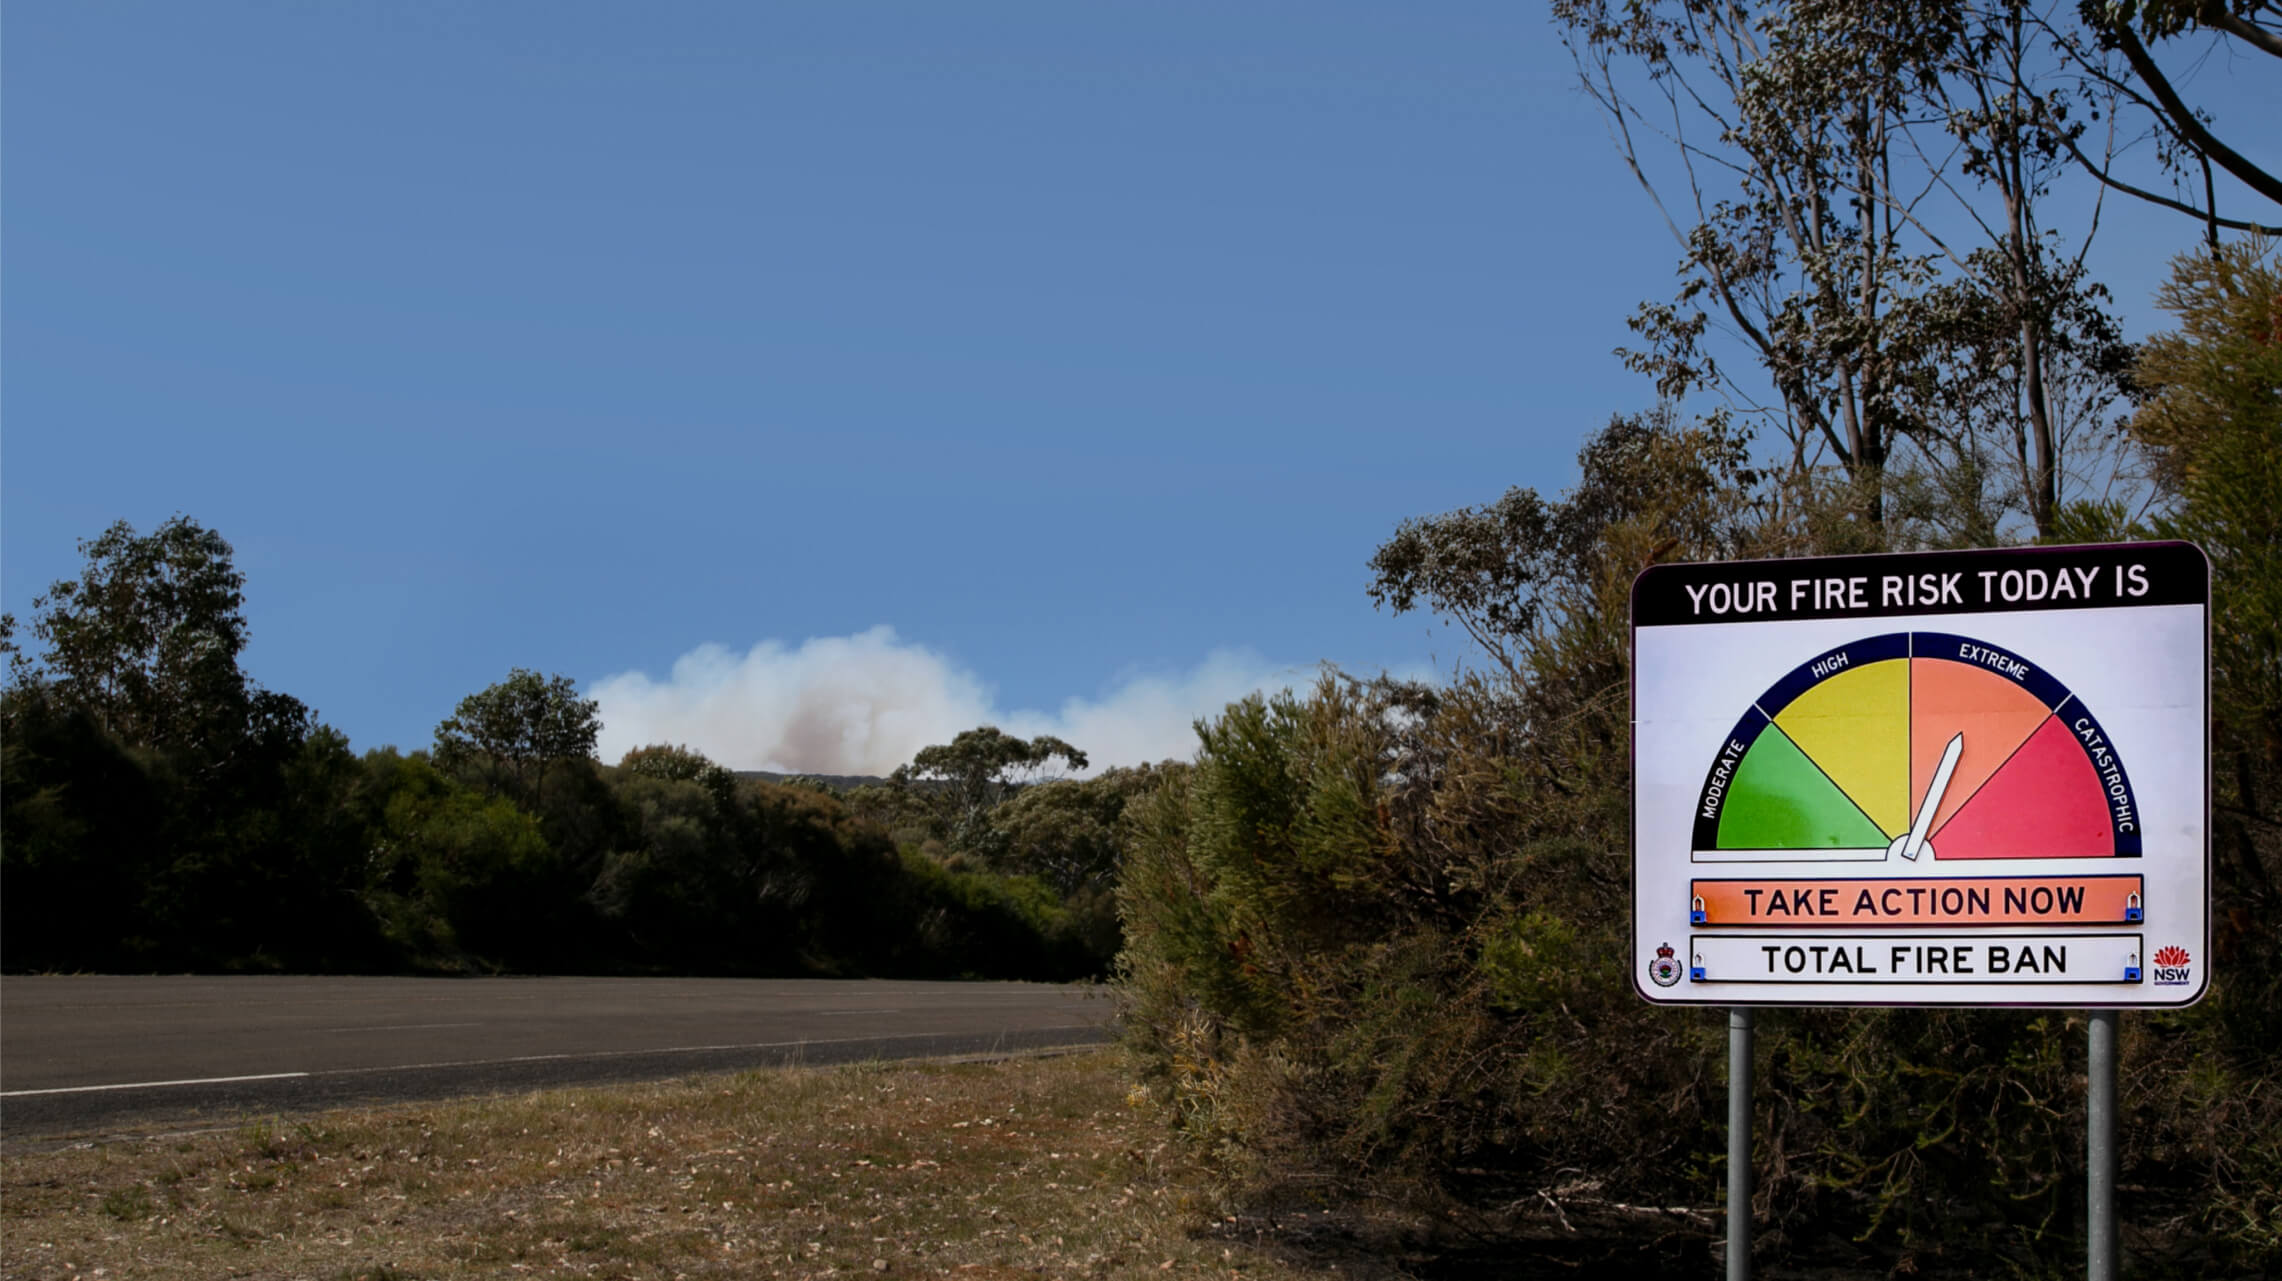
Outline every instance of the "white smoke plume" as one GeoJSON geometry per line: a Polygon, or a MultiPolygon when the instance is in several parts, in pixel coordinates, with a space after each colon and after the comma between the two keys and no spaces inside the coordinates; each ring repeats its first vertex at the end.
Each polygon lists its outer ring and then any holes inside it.
{"type": "Polygon", "coordinates": [[[885,775],[927,745],[946,742],[963,730],[990,723],[1016,736],[1057,735],[1087,753],[1093,768],[1191,757],[1196,747],[1192,722],[1251,692],[1303,686],[1314,678],[1312,668],[1276,667],[1247,654],[1217,651],[1186,673],[1125,677],[1099,699],[1067,698],[1056,711],[999,708],[982,680],[945,657],[880,626],[850,636],[810,638],[794,649],[769,640],[740,655],[710,642],[681,657],[663,682],[636,671],[607,677],[590,685],[603,721],[598,754],[611,763],[632,747],[650,743],[683,743],[732,768],[801,773],[885,775]]]}

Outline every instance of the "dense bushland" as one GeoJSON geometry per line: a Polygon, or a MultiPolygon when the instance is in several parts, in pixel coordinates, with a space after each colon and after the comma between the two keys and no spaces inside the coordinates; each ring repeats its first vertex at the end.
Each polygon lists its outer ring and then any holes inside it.
{"type": "Polygon", "coordinates": [[[852,815],[839,798],[807,788],[742,779],[720,789],[582,760],[562,767],[528,808],[448,774],[426,752],[350,754],[337,735],[321,732],[283,749],[280,761],[248,764],[254,796],[215,795],[186,763],[124,746],[39,690],[6,695],[5,961],[9,970],[381,971],[961,976],[1067,979],[1098,973],[1115,947],[1038,880],[948,868],[852,815]]]}
{"type": "Polygon", "coordinates": [[[367,971],[875,975],[1071,979],[1102,973],[1118,944],[1101,835],[1132,788],[1121,771],[1099,780],[993,784],[950,835],[985,852],[966,857],[942,845],[943,815],[925,786],[882,789],[911,822],[898,832],[827,788],[742,778],[684,747],[646,746],[611,767],[594,760],[595,708],[565,679],[521,671],[465,700],[438,727],[432,750],[351,752],[346,739],[289,696],[258,688],[236,666],[245,640],[241,579],[220,536],[180,517],[144,536],[121,524],[85,545],[86,571],[42,595],[30,631],[39,653],[17,651],[0,702],[0,957],[11,970],[367,971]],[[1092,824],[1041,822],[1068,811],[1092,824]]]}
{"type": "MultiPolygon", "coordinates": [[[[1241,1199],[1397,1197],[1487,1217],[1710,1203],[1724,1162],[1725,1028],[1718,1014],[1653,1008],[1636,998],[1625,970],[1630,915],[1627,588],[1654,561],[1973,544],[2000,525],[1953,476],[1893,469],[1874,520],[1849,477],[1793,469],[1762,473],[1722,428],[1653,415],[1614,421],[1584,447],[1579,485],[1557,501],[1518,489],[1493,505],[1406,523],[1374,559],[1373,596],[1394,608],[1429,607],[1469,629],[1491,662],[1440,687],[1326,678],[1308,695],[1246,700],[1203,726],[1194,766],[1167,774],[1127,810],[1122,973],[1130,1046],[1155,1093],[1241,1199]]],[[[2159,462],[2157,518],[2134,527],[2114,508],[2080,503],[2055,519],[2078,533],[2194,535],[2215,562],[2216,893],[2221,920],[2212,994],[2195,1009],[2123,1018],[2125,1244],[2146,1275],[2269,1275],[2282,1265],[2282,609],[2282,363],[2282,276],[2252,247],[2188,261],[2166,301],[2186,324],[2142,357],[2143,403],[2128,443],[2159,462]]],[[[1761,1250],[1814,1253],[1899,1272],[2068,1273],[2082,1259],[2084,1024],[2070,1012],[1802,1009],[1762,1013],[1755,1160],[1761,1250]]],[[[1713,1220],[1641,1214],[1642,1231],[1713,1231],[1713,1220]]]]}

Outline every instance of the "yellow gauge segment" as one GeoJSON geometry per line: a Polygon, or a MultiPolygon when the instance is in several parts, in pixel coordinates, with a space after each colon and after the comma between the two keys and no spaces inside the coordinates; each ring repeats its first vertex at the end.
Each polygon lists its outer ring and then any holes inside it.
{"type": "Polygon", "coordinates": [[[1902,658],[1864,664],[1822,680],[1799,695],[1773,720],[1789,737],[1888,836],[1897,836],[1910,829],[1910,664],[1902,658]]]}

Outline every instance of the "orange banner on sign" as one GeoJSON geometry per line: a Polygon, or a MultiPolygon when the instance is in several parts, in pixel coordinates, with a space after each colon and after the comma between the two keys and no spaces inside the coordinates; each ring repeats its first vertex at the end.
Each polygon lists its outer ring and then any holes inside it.
{"type": "Polygon", "coordinates": [[[2012,877],[1776,878],[1699,879],[1691,881],[1693,923],[1712,926],[1886,926],[1907,925],[1976,926],[2138,923],[2144,919],[2143,877],[2136,875],[2012,877]]]}

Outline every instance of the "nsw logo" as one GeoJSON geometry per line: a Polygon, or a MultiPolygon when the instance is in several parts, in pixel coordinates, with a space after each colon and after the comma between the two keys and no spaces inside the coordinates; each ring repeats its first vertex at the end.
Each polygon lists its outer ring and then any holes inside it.
{"type": "Polygon", "coordinates": [[[2185,985],[2190,981],[2191,969],[2191,954],[2183,948],[2173,945],[2167,945],[2157,950],[2153,956],[2152,981],[2157,985],[2185,985]]]}

